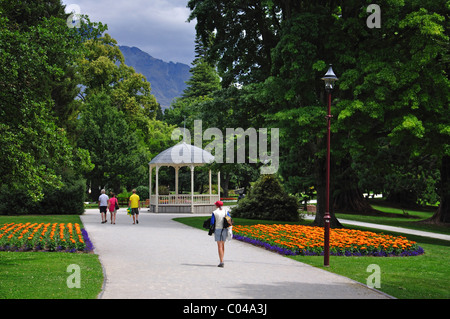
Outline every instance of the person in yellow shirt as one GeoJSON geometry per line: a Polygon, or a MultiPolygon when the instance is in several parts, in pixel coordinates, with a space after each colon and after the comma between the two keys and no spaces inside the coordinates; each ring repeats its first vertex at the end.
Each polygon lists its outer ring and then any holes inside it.
{"type": "Polygon", "coordinates": [[[140,208],[141,210],[141,205],[140,198],[136,193],[136,189],[134,189],[132,190],[133,194],[130,196],[129,201],[129,205],[131,208],[131,212],[133,219],[133,224],[137,223],[138,224],[139,223],[138,218],[140,208]]]}

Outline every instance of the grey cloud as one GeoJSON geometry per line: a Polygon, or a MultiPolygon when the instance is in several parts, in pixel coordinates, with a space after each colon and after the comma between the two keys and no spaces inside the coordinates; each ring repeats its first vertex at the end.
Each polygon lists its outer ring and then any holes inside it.
{"type": "Polygon", "coordinates": [[[115,0],[62,0],[65,5],[76,4],[81,8],[81,13],[89,15],[92,21],[100,21],[108,25],[108,33],[118,41],[119,45],[135,46],[155,57],[167,61],[180,62],[190,65],[194,57],[195,22],[187,23],[186,21],[190,12],[186,6],[187,0],[115,0]]]}

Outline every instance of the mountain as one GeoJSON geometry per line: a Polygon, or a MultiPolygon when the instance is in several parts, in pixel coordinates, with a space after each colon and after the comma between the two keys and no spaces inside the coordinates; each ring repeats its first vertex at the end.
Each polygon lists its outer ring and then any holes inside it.
{"type": "Polygon", "coordinates": [[[134,68],[139,73],[143,74],[150,83],[152,89],[152,93],[160,104],[163,109],[169,107],[173,99],[179,97],[183,94],[183,91],[187,86],[185,82],[189,80],[191,73],[189,72],[190,68],[188,65],[181,63],[166,62],[162,60],[154,58],[149,54],[136,47],[120,46],[119,47],[125,59],[125,64],[134,68]]]}

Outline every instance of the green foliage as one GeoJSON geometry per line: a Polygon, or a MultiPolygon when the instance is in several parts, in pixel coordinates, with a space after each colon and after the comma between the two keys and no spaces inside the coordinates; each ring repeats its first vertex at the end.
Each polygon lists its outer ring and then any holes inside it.
{"type": "MultiPolygon", "coordinates": [[[[89,159],[74,147],[68,123],[72,115],[72,101],[76,94],[73,89],[77,83],[70,80],[73,74],[71,66],[76,58],[83,53],[79,44],[82,40],[81,32],[67,27],[63,8],[59,1],[39,1],[19,4],[15,1],[2,1],[0,5],[0,119],[0,144],[3,154],[0,160],[0,182],[11,193],[18,192],[36,202],[44,198],[44,189],[51,188],[55,190],[63,186],[61,174],[64,169],[68,170],[87,169],[89,159]]],[[[94,35],[97,30],[94,25],[87,28],[85,24],[81,29],[86,36],[94,35]]]]}
{"type": "Polygon", "coordinates": [[[0,215],[15,215],[19,214],[46,215],[52,214],[63,215],[80,215],[84,213],[84,204],[86,189],[86,180],[64,174],[62,178],[62,186],[57,189],[51,186],[43,188],[43,199],[37,202],[28,196],[26,189],[20,188],[9,188],[3,185],[0,190],[0,215]]]}
{"type": "MultiPolygon", "coordinates": [[[[347,1],[341,4],[334,1],[252,1],[235,0],[231,1],[191,0],[188,5],[192,11],[190,19],[197,19],[197,33],[203,44],[207,44],[205,55],[209,61],[217,62],[223,86],[227,91],[229,85],[238,82],[244,85],[236,98],[223,99],[223,94],[215,94],[217,100],[204,105],[222,105],[223,109],[214,108],[213,118],[250,118],[250,126],[264,127],[253,115],[258,112],[266,117],[263,125],[281,128],[280,135],[280,170],[290,191],[300,193],[313,184],[318,191],[319,217],[324,211],[324,183],[326,139],[326,123],[323,119],[327,102],[322,77],[331,62],[339,80],[333,94],[332,119],[332,165],[334,194],[349,193],[362,194],[358,188],[364,186],[364,191],[382,188],[384,194],[409,184],[409,190],[422,197],[434,187],[434,180],[422,176],[435,176],[440,169],[441,180],[446,181],[442,163],[449,150],[449,118],[446,113],[449,98],[447,17],[448,5],[446,1],[416,1],[388,0],[376,3],[382,8],[382,26],[378,29],[369,29],[366,24],[368,1],[347,1]],[[259,87],[258,100],[264,102],[262,107],[256,103],[245,108],[246,115],[233,113],[237,108],[225,107],[237,100],[246,99],[248,85],[259,87]],[[407,174],[407,167],[420,167],[420,174],[407,174]],[[387,155],[391,163],[382,156],[387,155]]],[[[449,188],[440,185],[440,199],[445,198],[444,190],[449,188]]]]}
{"type": "Polygon", "coordinates": [[[144,201],[148,199],[149,197],[149,187],[147,186],[139,186],[136,188],[136,192],[138,196],[139,196],[141,201],[144,201]]]}
{"type": "Polygon", "coordinates": [[[256,82],[268,76],[271,68],[270,57],[276,38],[276,34],[279,29],[277,10],[273,5],[272,1],[247,1],[239,0],[225,1],[203,0],[189,0],[188,5],[191,10],[190,20],[197,19],[197,34],[202,43],[207,47],[206,56],[207,60],[217,64],[223,87],[227,87],[232,84],[238,82],[247,84],[256,82]]]}
{"type": "Polygon", "coordinates": [[[187,123],[192,124],[194,120],[199,119],[202,115],[201,104],[211,100],[211,95],[220,89],[220,79],[213,64],[209,63],[204,55],[206,50],[197,37],[196,42],[196,58],[193,62],[193,67],[190,69],[191,77],[186,83],[187,87],[184,91],[183,96],[175,100],[172,104],[170,108],[165,111],[164,118],[167,122],[174,125],[183,126],[187,123]]]}
{"type": "Polygon", "coordinates": [[[220,83],[221,81],[215,69],[214,65],[211,65],[206,59],[204,55],[205,50],[203,48],[198,38],[196,40],[196,58],[193,62],[193,67],[190,69],[191,77],[186,83],[188,87],[184,92],[183,98],[192,98],[206,96],[220,89],[221,88],[220,83]]]}
{"type": "Polygon", "coordinates": [[[111,104],[129,116],[138,118],[143,116],[155,119],[159,107],[154,96],[151,93],[151,86],[144,76],[125,64],[123,55],[115,39],[111,38],[110,34],[105,34],[104,36],[87,40],[84,45],[88,53],[79,61],[77,70],[81,73],[82,79],[82,83],[87,87],[83,93],[84,97],[101,92],[105,92],[111,96],[111,104]]]}
{"type": "Polygon", "coordinates": [[[79,146],[89,150],[91,155],[91,161],[96,167],[86,175],[93,190],[93,198],[98,197],[97,189],[102,188],[107,185],[117,193],[120,191],[122,185],[126,185],[130,182],[129,178],[137,175],[142,174],[139,170],[143,164],[141,155],[139,152],[140,147],[137,133],[131,129],[124,116],[124,113],[111,106],[111,101],[110,97],[103,93],[91,96],[85,105],[85,109],[80,116],[79,124],[81,132],[78,140],[79,146]]]}
{"type": "Polygon", "coordinates": [[[159,106],[151,92],[151,87],[143,75],[136,72],[124,63],[124,58],[115,40],[106,33],[104,36],[87,40],[84,44],[87,53],[78,61],[77,68],[81,75],[83,84],[85,88],[81,95],[83,100],[83,107],[78,125],[79,131],[79,145],[89,151],[95,168],[85,175],[92,190],[92,199],[96,200],[99,194],[99,189],[106,187],[118,193],[123,187],[130,189],[145,182],[148,178],[148,163],[152,157],[171,145],[170,137],[173,127],[156,119],[159,106]]]}
{"type": "Polygon", "coordinates": [[[124,60],[115,40],[103,33],[107,28],[100,23],[91,23],[86,16],[80,28],[67,28],[67,15],[60,1],[29,1],[21,2],[6,0],[0,3],[0,144],[3,154],[0,160],[0,181],[4,196],[11,199],[5,202],[3,212],[51,212],[55,208],[80,214],[84,197],[81,186],[84,176],[95,194],[97,188],[109,185],[111,189],[131,188],[147,181],[149,159],[169,146],[172,127],[156,119],[156,114],[161,112],[159,106],[151,92],[151,86],[143,76],[124,64],[124,60]],[[58,198],[67,202],[63,206],[58,198]]]}
{"type": "Polygon", "coordinates": [[[299,217],[298,210],[298,203],[296,198],[288,194],[284,189],[279,179],[273,175],[262,175],[256,183],[252,187],[247,196],[239,201],[238,206],[234,208],[232,212],[234,217],[253,219],[277,220],[282,221],[298,221],[299,217]]]}
{"type": "MultiPolygon", "coordinates": [[[[86,192],[86,179],[71,177],[68,176],[63,179],[64,185],[62,188],[56,191],[52,189],[48,190],[43,201],[39,206],[39,211],[43,214],[57,214],[62,215],[66,214],[71,215],[73,214],[80,215],[84,214],[84,204],[86,192]]],[[[28,212],[35,213],[36,211],[32,209],[28,212]]]]}

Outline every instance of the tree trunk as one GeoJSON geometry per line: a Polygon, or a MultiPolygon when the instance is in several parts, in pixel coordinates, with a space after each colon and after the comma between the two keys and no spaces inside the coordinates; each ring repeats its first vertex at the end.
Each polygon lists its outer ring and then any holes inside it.
{"type": "MultiPolygon", "coordinates": [[[[315,226],[323,227],[325,223],[324,219],[326,207],[326,177],[325,160],[321,160],[316,158],[315,165],[315,173],[317,196],[317,202],[316,215],[313,224],[315,226]]],[[[340,228],[344,227],[340,223],[335,216],[333,207],[332,202],[332,198],[330,198],[330,217],[331,215],[330,226],[332,228],[340,228]]],[[[332,192],[330,189],[330,195],[332,192]]]]}
{"type": "Polygon", "coordinates": [[[345,213],[358,213],[365,214],[363,213],[373,212],[374,210],[370,205],[368,201],[364,197],[362,191],[356,186],[354,187],[350,187],[339,191],[339,193],[335,196],[333,200],[334,204],[334,209],[340,212],[345,213]]]}
{"type": "Polygon", "coordinates": [[[222,179],[221,183],[221,187],[223,191],[223,195],[222,196],[226,198],[227,197],[229,196],[229,183],[231,179],[231,173],[229,172],[225,172],[224,175],[224,179],[222,179]]]}
{"type": "Polygon", "coordinates": [[[441,168],[440,173],[441,173],[439,186],[440,200],[440,205],[438,209],[434,215],[429,219],[428,219],[423,222],[434,223],[450,223],[450,156],[444,156],[442,160],[441,168]]]}
{"type": "Polygon", "coordinates": [[[95,185],[95,186],[91,188],[91,192],[90,197],[92,201],[97,202],[100,195],[100,190],[98,186],[99,185],[95,185]]]}
{"type": "Polygon", "coordinates": [[[362,214],[375,212],[369,203],[364,197],[362,192],[357,185],[359,181],[356,173],[352,167],[351,158],[349,154],[347,157],[342,159],[339,165],[335,169],[336,190],[333,195],[333,205],[335,210],[341,213],[357,213],[362,214]]]}

